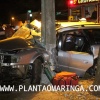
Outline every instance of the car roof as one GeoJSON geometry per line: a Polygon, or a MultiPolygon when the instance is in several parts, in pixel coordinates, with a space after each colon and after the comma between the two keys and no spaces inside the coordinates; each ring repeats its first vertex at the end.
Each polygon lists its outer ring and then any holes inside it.
{"type": "Polygon", "coordinates": [[[100,24],[99,23],[89,22],[57,22],[58,26],[56,30],[58,30],[60,32],[73,29],[92,29],[90,28],[95,29],[93,28],[98,29],[96,28],[100,29],[100,24]]]}
{"type": "Polygon", "coordinates": [[[66,27],[76,25],[95,25],[99,24],[100,25],[99,23],[91,22],[85,22],[87,21],[80,22],[82,21],[76,22],[61,22],[60,21],[56,22],[56,23],[63,27],[66,27]]]}

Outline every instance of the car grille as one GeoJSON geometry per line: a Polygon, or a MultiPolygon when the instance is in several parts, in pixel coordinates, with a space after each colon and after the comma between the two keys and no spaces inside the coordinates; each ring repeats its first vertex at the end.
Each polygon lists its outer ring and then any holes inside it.
{"type": "Polygon", "coordinates": [[[11,56],[6,55],[5,57],[4,55],[4,59],[3,63],[11,63],[11,56]]]}
{"type": "Polygon", "coordinates": [[[9,55],[0,55],[0,62],[3,63],[11,63],[11,56],[9,55]]]}

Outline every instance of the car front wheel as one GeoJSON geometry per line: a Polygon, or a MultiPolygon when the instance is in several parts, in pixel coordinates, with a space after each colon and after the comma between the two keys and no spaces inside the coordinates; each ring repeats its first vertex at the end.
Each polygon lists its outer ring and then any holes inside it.
{"type": "Polygon", "coordinates": [[[42,67],[42,63],[40,59],[36,59],[32,65],[31,79],[31,84],[40,84],[41,78],[42,67]]]}

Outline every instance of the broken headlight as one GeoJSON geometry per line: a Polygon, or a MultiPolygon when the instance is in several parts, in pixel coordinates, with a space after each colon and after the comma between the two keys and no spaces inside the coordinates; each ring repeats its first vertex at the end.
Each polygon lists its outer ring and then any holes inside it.
{"type": "Polygon", "coordinates": [[[11,63],[17,63],[20,59],[20,57],[16,56],[11,56],[11,63]]]}

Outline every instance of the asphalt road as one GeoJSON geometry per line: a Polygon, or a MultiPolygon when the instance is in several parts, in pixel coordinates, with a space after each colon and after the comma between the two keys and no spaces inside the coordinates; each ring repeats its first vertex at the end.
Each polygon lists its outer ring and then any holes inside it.
{"type": "MultiPolygon", "coordinates": [[[[0,100],[32,100],[34,98],[34,94],[35,95],[39,92],[29,91],[30,92],[26,91],[30,85],[29,86],[28,80],[24,83],[22,83],[15,85],[11,86],[13,87],[14,86],[14,90],[14,91],[13,91],[11,92],[1,92],[0,95],[0,100]],[[21,86],[20,91],[19,88],[19,86],[21,86]],[[25,86],[26,89],[24,89],[24,86],[25,86]],[[17,90],[19,91],[15,91],[16,90],[17,90]],[[23,89],[21,89],[22,87],[23,89]]],[[[4,86],[4,85],[3,84],[3,86],[4,86]]]]}
{"type": "MultiPolygon", "coordinates": [[[[31,87],[35,85],[31,85],[29,84],[29,80],[28,79],[23,83],[19,83],[16,85],[14,85],[14,90],[18,90],[19,91],[7,92],[0,92],[0,100],[37,100],[33,98],[37,96],[36,95],[40,92],[42,91],[34,91],[32,90],[31,92],[31,89],[29,89],[30,85],[31,86],[31,87]],[[30,91],[26,91],[28,90],[28,88],[30,91]],[[20,87],[20,92],[19,90],[20,87]]],[[[44,84],[50,84],[50,82],[44,74],[42,74],[41,85],[42,86],[44,84]]]]}
{"type": "Polygon", "coordinates": [[[32,92],[23,92],[15,93],[11,92],[13,93],[4,93],[0,94],[0,100],[32,100],[33,99],[34,100],[34,96],[38,93],[32,92]]]}

